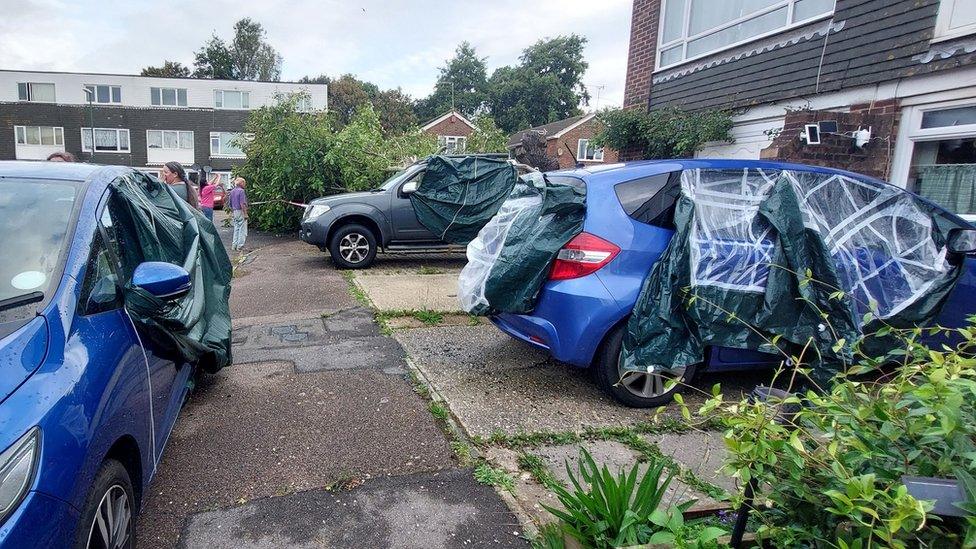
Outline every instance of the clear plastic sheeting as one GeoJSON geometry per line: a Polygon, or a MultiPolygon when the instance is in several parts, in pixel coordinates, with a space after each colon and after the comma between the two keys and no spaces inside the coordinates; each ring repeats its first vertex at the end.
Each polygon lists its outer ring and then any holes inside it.
{"type": "Polygon", "coordinates": [[[705,348],[715,346],[774,352],[808,346],[822,367],[814,369],[814,377],[826,381],[840,364],[852,358],[853,346],[882,322],[894,326],[925,325],[936,315],[961,271],[948,263],[945,236],[935,218],[942,215],[914,195],[892,186],[835,173],[795,170],[783,171],[748,168],[744,169],[695,169],[682,172],[681,193],[675,208],[675,236],[644,282],[624,339],[624,369],[638,371],[675,370],[703,361],[705,348]]]}
{"type": "Polygon", "coordinates": [[[467,247],[468,262],[459,276],[459,299],[464,310],[470,313],[481,315],[500,312],[523,314],[533,310],[537,296],[548,275],[550,265],[561,248],[582,230],[585,212],[585,187],[552,182],[540,173],[534,172],[521,176],[508,198],[467,247]]]}

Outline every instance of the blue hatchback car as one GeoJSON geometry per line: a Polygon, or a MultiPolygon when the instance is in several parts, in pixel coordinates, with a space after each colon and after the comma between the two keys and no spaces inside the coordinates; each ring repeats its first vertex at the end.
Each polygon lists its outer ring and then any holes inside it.
{"type": "MultiPolygon", "coordinates": [[[[109,182],[130,171],[126,168],[50,162],[0,162],[0,321],[0,547],[132,547],[134,521],[186,395],[194,367],[161,357],[149,342],[141,339],[123,305],[117,266],[119,233],[106,206],[109,182]]],[[[165,263],[141,263],[132,277],[132,283],[161,298],[187,291],[190,281],[185,269],[165,263]]]]}
{"type": "MultiPolygon", "coordinates": [[[[530,315],[500,314],[490,318],[503,332],[550,353],[556,359],[580,367],[593,367],[597,383],[616,400],[633,407],[655,407],[669,403],[681,384],[669,384],[664,373],[649,374],[623,371],[620,367],[621,344],[626,325],[648,273],[668,245],[673,233],[673,210],[680,192],[680,172],[691,169],[732,170],[741,174],[744,169],[783,170],[843,175],[873,186],[889,184],[857,174],[825,168],[775,162],[697,159],[693,160],[651,161],[609,165],[546,174],[551,181],[585,186],[587,206],[583,232],[568,243],[559,254],[538,297],[535,309],[530,315]]],[[[976,313],[976,259],[963,253],[948,259],[964,270],[936,321],[945,327],[965,326],[967,317],[976,313]]],[[[705,362],[674,373],[686,381],[702,371],[739,370],[774,367],[781,362],[775,356],[753,351],[715,347],[709,351],[705,362]]],[[[972,230],[972,226],[957,216],[936,206],[942,228],[972,230]]]]}

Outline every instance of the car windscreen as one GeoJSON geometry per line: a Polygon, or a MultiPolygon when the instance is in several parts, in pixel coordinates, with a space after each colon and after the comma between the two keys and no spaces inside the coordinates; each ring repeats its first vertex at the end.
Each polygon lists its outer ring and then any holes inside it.
{"type": "Polygon", "coordinates": [[[76,203],[80,183],[53,180],[10,178],[0,178],[0,259],[0,319],[0,323],[34,315],[32,305],[53,293],[69,238],[68,233],[76,203]]]}
{"type": "Polygon", "coordinates": [[[390,189],[401,180],[401,178],[412,168],[408,168],[399,171],[395,173],[380,185],[379,189],[386,191],[390,189]]]}

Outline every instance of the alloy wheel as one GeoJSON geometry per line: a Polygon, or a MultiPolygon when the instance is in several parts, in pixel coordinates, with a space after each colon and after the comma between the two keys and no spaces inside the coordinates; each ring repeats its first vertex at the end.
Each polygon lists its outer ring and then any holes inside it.
{"type": "Polygon", "coordinates": [[[620,378],[619,384],[632,394],[642,398],[651,398],[658,397],[674,390],[674,386],[667,385],[670,381],[676,379],[681,380],[685,373],[685,367],[680,367],[668,372],[642,372],[623,369],[623,353],[621,353],[618,363],[618,371],[620,378]]]}
{"type": "Polygon", "coordinates": [[[356,264],[361,262],[369,255],[369,243],[365,236],[359,233],[349,233],[342,238],[339,244],[339,250],[340,254],[344,260],[352,264],[356,264]]]}
{"type": "Polygon", "coordinates": [[[103,496],[97,508],[91,527],[87,545],[88,549],[121,549],[127,546],[130,536],[130,527],[132,519],[132,512],[129,500],[125,490],[121,485],[115,484],[110,487],[103,496]]]}

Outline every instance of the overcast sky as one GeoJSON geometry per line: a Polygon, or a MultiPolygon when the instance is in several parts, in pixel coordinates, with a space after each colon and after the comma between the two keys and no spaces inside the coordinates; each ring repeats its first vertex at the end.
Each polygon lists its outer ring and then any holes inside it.
{"type": "Polygon", "coordinates": [[[286,80],[324,73],[333,76],[349,72],[384,88],[399,87],[416,98],[431,92],[439,69],[462,39],[471,42],[482,57],[486,57],[489,73],[496,67],[515,63],[522,50],[541,38],[576,32],[589,40],[584,54],[590,65],[584,79],[594,99],[600,94],[599,107],[622,104],[632,4],[630,0],[504,0],[398,1],[394,2],[319,0],[247,2],[225,0],[164,2],[145,0],[102,2],[47,0],[0,0],[4,10],[0,20],[0,68],[134,74],[147,65],[160,65],[165,58],[192,65],[193,53],[214,32],[229,38],[234,21],[248,16],[264,24],[268,40],[284,58],[282,77],[286,80]]]}

